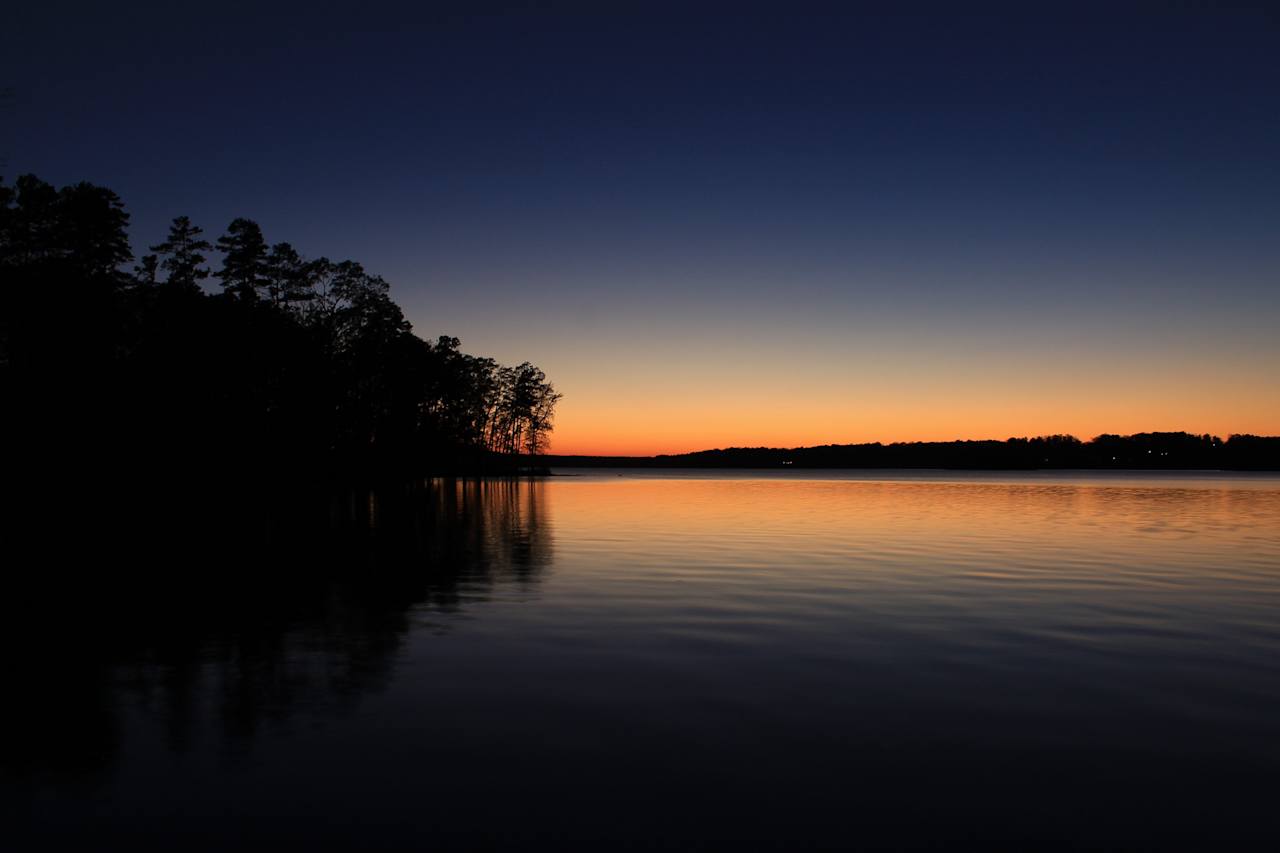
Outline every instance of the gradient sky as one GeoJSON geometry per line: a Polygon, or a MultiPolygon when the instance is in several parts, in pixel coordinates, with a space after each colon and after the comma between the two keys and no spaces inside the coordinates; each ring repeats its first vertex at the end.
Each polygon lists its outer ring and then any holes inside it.
{"type": "Polygon", "coordinates": [[[386,277],[420,336],[458,335],[466,351],[541,365],[562,393],[553,452],[654,453],[737,445],[782,445],[1157,430],[1280,433],[1280,6],[1228,9],[1222,4],[1074,4],[942,5],[770,4],[308,4],[288,13],[227,4],[42,4],[6,11],[0,86],[14,92],[0,112],[0,151],[7,177],[31,171],[56,184],[87,180],[116,189],[132,213],[135,250],[162,239],[169,218],[187,213],[213,237],[240,214],[309,255],[356,259],[386,277]]]}

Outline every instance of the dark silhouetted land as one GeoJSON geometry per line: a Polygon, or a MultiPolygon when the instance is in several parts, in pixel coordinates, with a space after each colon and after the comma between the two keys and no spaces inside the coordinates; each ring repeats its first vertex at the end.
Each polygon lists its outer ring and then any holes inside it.
{"type": "Polygon", "coordinates": [[[498,473],[519,471],[545,447],[558,395],[542,371],[528,362],[513,367],[462,352],[457,338],[420,339],[390,296],[388,283],[356,262],[304,257],[287,242],[269,243],[254,221],[237,217],[213,244],[187,216],[176,216],[165,238],[136,260],[127,233],[129,217],[115,192],[87,183],[56,188],[28,174],[0,187],[0,386],[6,402],[5,437],[40,484],[59,491],[63,477],[122,485],[225,481],[240,489],[246,481],[357,483],[441,473],[498,473]],[[222,255],[220,267],[207,264],[214,250],[222,255]]]}
{"type": "Polygon", "coordinates": [[[1055,469],[1280,470],[1280,437],[1233,435],[1226,440],[1210,435],[1195,435],[1182,432],[1152,432],[1126,436],[1103,434],[1087,442],[1068,435],[983,441],[876,443],[820,446],[800,448],[728,448],[654,457],[546,456],[546,464],[557,467],[787,468],[858,468],[881,469],[907,468],[1020,470],[1055,469]]]}

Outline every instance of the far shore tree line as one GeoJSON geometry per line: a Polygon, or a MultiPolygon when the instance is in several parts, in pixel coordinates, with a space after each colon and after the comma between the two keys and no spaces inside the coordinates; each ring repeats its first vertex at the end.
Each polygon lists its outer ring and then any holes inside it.
{"type": "Polygon", "coordinates": [[[1239,434],[1223,439],[1214,435],[1179,432],[1152,432],[1124,436],[1105,433],[1085,442],[1069,434],[989,440],[938,442],[873,443],[792,448],[729,448],[643,458],[555,457],[555,465],[567,466],[614,465],[648,467],[749,468],[917,468],[990,470],[1037,469],[1153,469],[1280,470],[1280,438],[1239,434]]]}
{"type": "Polygon", "coordinates": [[[174,218],[166,237],[136,259],[127,234],[129,215],[115,192],[86,182],[57,188],[28,174],[0,187],[0,373],[12,409],[6,428],[54,461],[116,460],[122,471],[150,467],[267,472],[318,472],[353,478],[429,473],[515,470],[522,461],[545,452],[559,395],[541,369],[527,362],[512,367],[461,351],[458,338],[419,339],[391,297],[389,283],[355,261],[305,257],[288,242],[269,243],[255,221],[237,217],[213,242],[186,215],[174,218]]]}

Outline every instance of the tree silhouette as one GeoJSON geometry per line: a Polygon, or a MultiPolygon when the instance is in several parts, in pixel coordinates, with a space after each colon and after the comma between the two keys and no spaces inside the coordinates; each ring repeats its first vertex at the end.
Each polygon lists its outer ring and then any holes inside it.
{"type": "Polygon", "coordinates": [[[143,287],[153,287],[157,284],[158,268],[158,257],[154,254],[147,254],[140,258],[133,271],[134,282],[143,287]]]}
{"type": "Polygon", "coordinates": [[[199,290],[199,282],[209,276],[209,270],[200,266],[207,260],[202,252],[208,251],[213,247],[201,237],[202,229],[193,225],[187,216],[180,216],[173,219],[167,241],[150,247],[150,251],[155,252],[161,258],[160,267],[168,273],[166,283],[171,288],[194,292],[199,290]]]}
{"type": "Polygon", "coordinates": [[[110,190],[82,182],[59,190],[31,175],[18,177],[13,189],[0,185],[0,265],[29,268],[38,265],[60,265],[67,276],[124,284],[128,278],[118,269],[133,258],[127,236],[128,217],[118,196],[110,190]]]}
{"type": "Polygon", "coordinates": [[[490,448],[497,452],[511,454],[526,453],[534,456],[544,451],[551,424],[554,407],[560,398],[541,370],[527,362],[513,368],[500,368],[499,373],[497,407],[488,430],[490,448]]]}
{"type": "Polygon", "coordinates": [[[103,479],[141,483],[178,477],[281,479],[321,476],[345,482],[429,472],[515,469],[517,453],[543,450],[556,395],[533,365],[504,369],[495,360],[462,353],[456,337],[427,342],[415,336],[384,279],[354,261],[307,260],[287,242],[268,247],[256,222],[237,217],[216,244],[222,256],[217,275],[227,298],[208,297],[200,287],[210,246],[187,217],[174,218],[167,238],[124,273],[132,258],[127,239],[127,215],[114,193],[85,183],[58,189],[25,175],[12,185],[0,184],[0,265],[6,272],[0,296],[0,378],[19,378],[27,396],[14,403],[29,439],[50,445],[44,458],[58,458],[74,469],[119,465],[103,479]],[[111,419],[88,426],[82,411],[111,411],[111,419]]]}
{"type": "Polygon", "coordinates": [[[237,218],[228,225],[227,233],[217,239],[217,249],[224,254],[222,268],[215,274],[221,281],[225,293],[246,300],[256,299],[260,290],[268,287],[267,268],[267,246],[257,222],[243,218],[237,218]]]}
{"type": "Polygon", "coordinates": [[[0,221],[0,262],[7,266],[28,268],[56,257],[58,222],[58,193],[55,188],[31,175],[23,175],[16,180],[13,188],[0,187],[3,217],[0,221]]]}
{"type": "Polygon", "coordinates": [[[110,190],[82,182],[60,190],[58,199],[57,238],[58,248],[83,276],[106,280],[122,286],[128,279],[119,269],[133,258],[127,235],[128,216],[119,197],[110,190]]]}
{"type": "Polygon", "coordinates": [[[265,272],[269,297],[274,304],[283,305],[300,312],[302,304],[314,298],[315,279],[318,271],[315,264],[306,262],[289,242],[281,242],[272,246],[265,262],[265,272]]]}

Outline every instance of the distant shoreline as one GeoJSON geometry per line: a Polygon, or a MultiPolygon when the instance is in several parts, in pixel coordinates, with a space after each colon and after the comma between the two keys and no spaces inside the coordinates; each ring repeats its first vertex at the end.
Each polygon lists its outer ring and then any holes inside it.
{"type": "Polygon", "coordinates": [[[733,448],[654,456],[546,455],[539,458],[542,465],[553,468],[846,469],[875,470],[898,469],[968,470],[1221,471],[1280,471],[1280,437],[1233,435],[1224,440],[1215,436],[1184,433],[1141,433],[1128,436],[1103,435],[1086,442],[1064,435],[1005,440],[836,445],[796,448],[733,448]]]}

